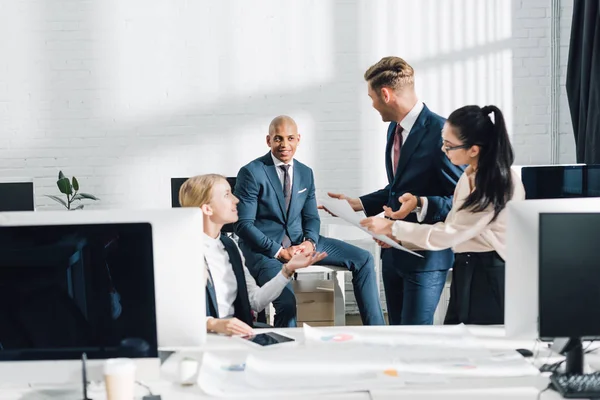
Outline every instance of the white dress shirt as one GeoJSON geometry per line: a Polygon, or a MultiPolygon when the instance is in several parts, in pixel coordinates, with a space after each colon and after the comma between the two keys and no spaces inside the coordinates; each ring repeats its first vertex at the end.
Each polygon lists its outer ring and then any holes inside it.
{"type": "Polygon", "coordinates": [[[275,167],[282,186],[283,191],[283,187],[285,174],[283,170],[283,169],[279,167],[285,165],[290,165],[290,168],[288,169],[288,173],[290,181],[293,185],[293,176],[294,170],[293,165],[294,161],[293,159],[288,163],[287,164],[283,162],[278,159],[271,152],[271,156],[273,160],[275,167]]]}
{"type": "MultiPolygon", "coordinates": [[[[238,288],[234,272],[227,252],[224,245],[218,237],[216,239],[204,234],[204,252],[212,277],[216,295],[219,315],[220,318],[228,318],[234,316],[234,302],[237,296],[238,288]]],[[[257,312],[261,311],[271,302],[279,296],[289,281],[281,272],[263,286],[259,287],[245,265],[245,259],[240,251],[251,309],[257,312]]]]}
{"type": "MultiPolygon", "coordinates": [[[[415,105],[403,119],[398,123],[403,129],[402,134],[401,132],[402,138],[402,144],[404,145],[409,134],[424,107],[424,105],[421,101],[417,101],[415,105]]],[[[394,158],[394,150],[392,145],[390,152],[390,157],[392,161],[394,158]]]]}

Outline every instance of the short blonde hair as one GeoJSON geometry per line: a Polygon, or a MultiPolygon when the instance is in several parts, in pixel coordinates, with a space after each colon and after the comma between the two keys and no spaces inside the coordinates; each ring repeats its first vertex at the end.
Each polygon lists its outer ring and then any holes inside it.
{"type": "Polygon", "coordinates": [[[384,57],[365,72],[364,78],[370,85],[373,90],[378,91],[383,87],[388,87],[397,90],[407,87],[414,87],[414,70],[406,61],[399,57],[384,57]]]}
{"type": "Polygon", "coordinates": [[[212,195],[214,185],[221,180],[227,180],[224,176],[217,174],[206,174],[192,177],[186,180],[181,187],[179,191],[179,202],[182,207],[199,207],[210,202],[212,195]]]}

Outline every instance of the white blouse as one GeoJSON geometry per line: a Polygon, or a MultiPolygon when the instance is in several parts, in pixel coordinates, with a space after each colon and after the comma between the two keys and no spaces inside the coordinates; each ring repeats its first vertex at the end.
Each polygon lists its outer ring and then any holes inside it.
{"type": "MultiPolygon", "coordinates": [[[[468,179],[474,179],[475,172],[468,166],[456,186],[453,199],[453,205],[445,221],[433,225],[419,224],[402,221],[395,221],[392,228],[392,235],[408,248],[413,249],[440,250],[452,248],[455,253],[496,251],[502,259],[506,259],[506,208],[501,211],[496,219],[490,223],[495,213],[491,204],[486,210],[479,212],[473,212],[469,210],[459,210],[471,192],[471,186],[468,179]]],[[[519,176],[511,169],[513,185],[513,195],[511,200],[525,200],[525,191],[519,176]]]]}
{"type": "MultiPolygon", "coordinates": [[[[224,245],[219,238],[212,238],[204,233],[204,252],[213,281],[217,299],[219,318],[228,318],[234,316],[234,302],[237,296],[238,286],[229,257],[224,245]]],[[[267,305],[278,297],[290,280],[285,277],[281,272],[263,286],[259,287],[246,266],[244,258],[236,243],[236,246],[242,259],[244,272],[251,309],[260,313],[267,305]]]]}

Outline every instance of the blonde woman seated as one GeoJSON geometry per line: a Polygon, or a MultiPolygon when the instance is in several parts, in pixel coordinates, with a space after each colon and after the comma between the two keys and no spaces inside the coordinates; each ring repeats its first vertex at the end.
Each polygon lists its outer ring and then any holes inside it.
{"type": "Polygon", "coordinates": [[[304,268],[326,257],[326,253],[306,252],[299,250],[288,263],[282,265],[281,272],[263,286],[259,287],[245,265],[244,259],[235,242],[220,232],[225,224],[233,223],[238,220],[237,207],[238,200],[232,193],[230,185],[222,175],[208,174],[190,178],[180,187],[179,200],[182,207],[199,207],[204,215],[204,255],[208,269],[206,289],[207,331],[231,335],[251,335],[253,331],[253,320],[251,311],[260,312],[271,302],[277,298],[289,283],[296,269],[304,268]]]}

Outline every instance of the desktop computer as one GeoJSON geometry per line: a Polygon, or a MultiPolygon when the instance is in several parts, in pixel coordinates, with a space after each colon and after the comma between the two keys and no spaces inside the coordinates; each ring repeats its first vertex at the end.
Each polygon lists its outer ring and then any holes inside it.
{"type": "Polygon", "coordinates": [[[34,185],[32,181],[11,181],[9,182],[5,181],[0,183],[0,212],[21,211],[35,211],[35,204],[34,185]]]}
{"type": "Polygon", "coordinates": [[[600,165],[558,165],[536,166],[523,166],[521,169],[521,177],[526,193],[526,199],[550,199],[569,198],[592,197],[600,197],[600,165]]]}
{"type": "MultiPolygon", "coordinates": [[[[171,203],[173,208],[178,208],[182,206],[179,202],[179,193],[180,189],[183,184],[188,178],[171,178],[171,203]]],[[[227,224],[223,226],[221,231],[231,236],[234,232],[234,224],[227,224]]],[[[230,184],[232,192],[234,190],[236,182],[236,177],[227,177],[226,180],[230,184]]]]}
{"type": "MultiPolygon", "coordinates": [[[[539,230],[540,226],[539,215],[543,213],[600,213],[600,200],[596,198],[578,198],[574,199],[554,199],[515,201],[509,202],[507,206],[508,214],[507,225],[505,302],[505,330],[508,337],[534,340],[538,338],[539,296],[539,230]]],[[[569,248],[561,245],[560,249],[565,252],[570,252],[569,248]]]]}
{"type": "Polygon", "coordinates": [[[158,352],[182,349],[198,349],[206,340],[204,278],[202,250],[202,214],[199,209],[182,208],[158,210],[132,210],[56,211],[34,213],[18,212],[0,214],[0,332],[0,383],[76,383],[81,375],[81,355],[85,352],[89,360],[90,380],[102,379],[102,359],[117,357],[135,358],[140,379],[153,380],[159,377],[158,352]]]}
{"type": "Polygon", "coordinates": [[[597,249],[600,236],[600,212],[571,212],[569,213],[540,213],[539,218],[539,336],[541,340],[567,339],[561,352],[566,355],[564,373],[555,373],[551,378],[552,386],[565,397],[578,398],[596,398],[600,396],[600,374],[584,374],[584,352],[582,340],[594,340],[600,338],[600,272],[597,249]]]}

